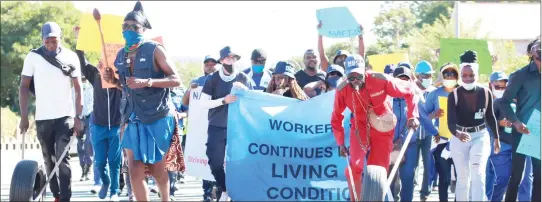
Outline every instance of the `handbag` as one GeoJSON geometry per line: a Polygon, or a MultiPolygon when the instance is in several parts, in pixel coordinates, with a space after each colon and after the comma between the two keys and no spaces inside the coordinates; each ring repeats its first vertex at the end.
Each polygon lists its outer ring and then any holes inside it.
{"type": "MultiPolygon", "coordinates": [[[[44,58],[47,62],[56,67],[60,69],[64,75],[71,77],[74,70],[75,70],[75,66],[71,64],[67,64],[67,65],[64,64],[59,60],[55,57],[51,57],[51,56],[45,54],[43,48],[36,48],[38,49],[33,49],[30,51],[38,54],[44,58]]],[[[30,93],[35,96],[35,90],[34,77],[32,76],[29,87],[30,93]]]]}

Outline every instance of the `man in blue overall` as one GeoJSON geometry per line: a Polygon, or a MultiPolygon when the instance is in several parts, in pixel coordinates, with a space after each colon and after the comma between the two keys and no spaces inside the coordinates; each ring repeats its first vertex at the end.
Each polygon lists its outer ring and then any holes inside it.
{"type": "MultiPolygon", "coordinates": [[[[203,67],[204,75],[194,79],[191,82],[191,88],[203,87],[204,86],[206,81],[209,77],[209,76],[215,72],[216,72],[216,68],[215,65],[216,65],[218,61],[213,56],[209,55],[206,55],[203,62],[203,67]]],[[[213,187],[217,185],[215,181],[206,180],[202,180],[203,198],[204,201],[208,201],[210,202],[212,198],[213,187]]],[[[184,95],[182,99],[182,104],[188,108],[190,100],[190,89],[188,89],[188,90],[184,95]]],[[[219,196],[221,192],[219,190],[217,198],[221,197],[219,196]]]]}
{"type": "Polygon", "coordinates": [[[220,52],[220,57],[218,61],[221,64],[217,66],[218,71],[209,76],[203,87],[201,95],[201,107],[209,109],[208,118],[209,121],[207,147],[206,153],[209,160],[208,162],[212,173],[221,191],[220,201],[225,201],[229,200],[226,187],[226,179],[224,167],[227,133],[228,105],[236,101],[237,97],[230,93],[232,87],[247,88],[252,91],[252,86],[250,80],[247,75],[235,68],[240,56],[231,51],[230,47],[226,45],[220,52]]]}
{"type": "Polygon", "coordinates": [[[121,145],[125,150],[128,159],[130,179],[133,192],[137,201],[149,201],[149,196],[145,181],[145,166],[149,166],[151,174],[156,180],[162,201],[169,201],[169,177],[165,167],[165,155],[169,148],[175,131],[176,123],[175,116],[170,109],[170,89],[181,85],[181,81],[175,69],[175,65],[163,47],[155,42],[145,39],[143,35],[146,29],[151,29],[151,25],[144,14],[141,3],[137,2],[133,11],[127,14],[122,25],[124,38],[126,42],[125,47],[119,51],[114,63],[119,73],[119,79],[114,78],[112,68],[106,68],[105,81],[123,88],[123,96],[120,107],[121,116],[121,122],[123,126],[123,133],[121,145]]]}
{"type": "MultiPolygon", "coordinates": [[[[400,150],[404,144],[408,144],[408,145],[400,165],[399,170],[400,175],[398,175],[401,182],[400,195],[401,201],[413,201],[415,170],[418,165],[418,156],[420,148],[420,140],[417,139],[421,136],[425,136],[421,141],[426,141],[430,145],[432,136],[438,134],[438,132],[435,128],[424,107],[424,99],[420,99],[418,103],[418,109],[420,120],[421,128],[414,132],[409,142],[405,142],[408,132],[406,125],[407,120],[406,116],[407,112],[407,106],[403,98],[393,98],[393,111],[397,118],[397,123],[396,128],[394,131],[394,142],[397,148],[394,150],[400,150]]],[[[412,74],[410,69],[403,66],[399,66],[394,70],[393,75],[396,78],[407,81],[411,81],[412,74]]],[[[422,90],[417,86],[416,94],[421,94],[422,90]]],[[[429,164],[428,158],[424,158],[424,164],[429,164]]],[[[430,73],[431,69],[423,71],[430,73]]],[[[411,85],[417,85],[413,81],[411,85]]],[[[419,97],[423,96],[423,94],[417,96],[419,97]]],[[[427,151],[427,155],[429,155],[429,151],[427,151]]],[[[425,149],[429,150],[430,148],[425,149]]]]}
{"type": "Polygon", "coordinates": [[[272,77],[270,72],[269,71],[265,69],[266,59],[267,59],[267,55],[265,51],[261,49],[255,49],[252,53],[251,58],[252,66],[248,68],[243,71],[251,80],[254,90],[262,91],[266,88],[267,88],[272,77]]]}
{"type": "MultiPolygon", "coordinates": [[[[508,80],[508,76],[502,72],[493,72],[490,76],[490,88],[494,97],[494,112],[499,124],[499,131],[501,146],[501,151],[497,154],[491,153],[486,170],[486,194],[489,201],[503,201],[505,192],[511,175],[512,163],[512,136],[511,132],[512,128],[512,123],[505,118],[500,106],[501,99],[505,91],[508,80]]],[[[531,161],[527,162],[527,164],[522,182],[518,191],[518,197],[519,201],[529,201],[531,197],[532,180],[528,180],[531,176],[530,167],[531,161]]],[[[515,103],[512,103],[512,108],[515,109],[515,103]]]]}

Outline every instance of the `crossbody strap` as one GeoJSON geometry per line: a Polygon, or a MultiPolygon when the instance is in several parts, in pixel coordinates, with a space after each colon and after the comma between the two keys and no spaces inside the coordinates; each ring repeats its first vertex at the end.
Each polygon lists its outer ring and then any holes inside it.
{"type": "Polygon", "coordinates": [[[75,69],[75,67],[71,64],[65,65],[59,60],[55,57],[53,57],[46,55],[42,48],[37,48],[39,49],[32,49],[31,51],[38,54],[44,58],[47,62],[54,66],[58,68],[62,71],[64,75],[71,77],[72,77],[72,74],[75,69]]]}

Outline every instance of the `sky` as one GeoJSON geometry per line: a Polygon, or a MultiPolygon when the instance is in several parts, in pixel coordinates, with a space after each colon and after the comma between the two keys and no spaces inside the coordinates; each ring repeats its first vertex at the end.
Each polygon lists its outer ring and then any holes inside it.
{"type": "MultiPolygon", "coordinates": [[[[346,6],[365,30],[364,38],[366,47],[376,42],[374,34],[370,31],[373,27],[373,19],[379,12],[382,1],[290,1],[263,2],[233,1],[216,2],[210,1],[142,1],[143,8],[153,28],[148,32],[149,37],[162,36],[165,46],[172,56],[193,57],[201,58],[210,54],[218,55],[220,49],[227,45],[240,54],[243,62],[249,62],[251,52],[256,48],[262,48],[268,53],[268,60],[288,59],[293,56],[301,56],[305,50],[310,48],[317,49],[317,29],[316,10],[322,8],[346,6]]],[[[84,12],[90,13],[94,8],[98,8],[102,14],[111,14],[124,16],[133,9],[136,1],[72,1],[76,8],[84,12]]],[[[324,38],[324,47],[345,40],[324,38]]]]}

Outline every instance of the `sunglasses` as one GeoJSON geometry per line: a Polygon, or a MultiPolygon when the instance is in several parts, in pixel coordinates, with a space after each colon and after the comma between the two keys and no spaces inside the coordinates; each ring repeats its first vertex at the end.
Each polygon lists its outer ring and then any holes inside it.
{"type": "Polygon", "coordinates": [[[419,77],[423,79],[428,79],[432,78],[432,75],[430,74],[418,74],[419,77]]]}
{"type": "Polygon", "coordinates": [[[348,80],[351,81],[355,81],[356,79],[361,81],[363,79],[363,75],[359,75],[359,74],[357,75],[352,75],[348,76],[348,80]]]}
{"type": "Polygon", "coordinates": [[[135,31],[139,30],[142,26],[135,24],[128,24],[124,23],[123,25],[122,23],[122,29],[125,30],[130,30],[135,31]]]}
{"type": "Polygon", "coordinates": [[[266,60],[255,60],[254,63],[257,64],[265,64],[266,62],[266,60]]]}
{"type": "Polygon", "coordinates": [[[442,73],[443,77],[457,77],[458,75],[455,71],[451,70],[447,70],[449,71],[445,71],[442,73]]]}
{"type": "Polygon", "coordinates": [[[496,90],[505,90],[506,88],[506,86],[502,86],[504,87],[494,85],[493,88],[496,90]]]}

